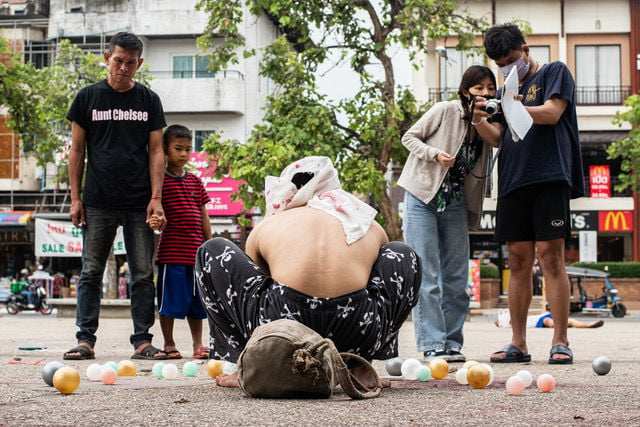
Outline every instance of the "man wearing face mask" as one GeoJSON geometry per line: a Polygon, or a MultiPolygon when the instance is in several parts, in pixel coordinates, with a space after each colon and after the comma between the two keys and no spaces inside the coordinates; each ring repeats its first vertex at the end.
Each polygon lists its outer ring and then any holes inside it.
{"type": "Polygon", "coordinates": [[[566,65],[558,61],[543,65],[533,58],[521,32],[516,25],[507,24],[492,27],[485,32],[484,45],[487,54],[500,68],[501,73],[507,76],[513,67],[517,67],[522,103],[533,119],[533,126],[522,140],[515,142],[508,128],[503,128],[498,166],[499,176],[496,228],[496,240],[507,244],[511,271],[508,287],[509,308],[512,325],[512,342],[491,356],[492,363],[514,363],[531,361],[526,342],[526,320],[532,296],[532,267],[537,254],[545,279],[548,302],[554,321],[554,330],[548,362],[552,364],[570,364],[573,360],[567,334],[570,288],[564,265],[564,241],[571,236],[569,199],[584,196],[583,173],[575,104],[575,83],[566,65]]]}

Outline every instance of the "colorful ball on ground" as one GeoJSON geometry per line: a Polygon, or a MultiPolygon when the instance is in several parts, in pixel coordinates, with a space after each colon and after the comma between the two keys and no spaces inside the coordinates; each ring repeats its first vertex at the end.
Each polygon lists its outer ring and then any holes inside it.
{"type": "Polygon", "coordinates": [[[611,369],[611,361],[605,356],[600,356],[594,359],[592,363],[592,367],[595,373],[599,375],[605,375],[609,373],[611,369]]]}
{"type": "Polygon", "coordinates": [[[47,385],[52,387],[54,386],[53,381],[53,377],[56,371],[61,368],[65,366],[62,362],[57,361],[53,361],[48,363],[43,367],[42,372],[42,377],[44,381],[47,385]]]}
{"type": "Polygon", "coordinates": [[[123,360],[118,363],[118,367],[117,372],[118,376],[136,376],[136,372],[137,372],[136,366],[132,361],[128,360],[123,360]]]}
{"type": "Polygon", "coordinates": [[[118,364],[114,361],[108,361],[102,366],[108,366],[112,368],[117,374],[118,368],[118,364]]]}
{"type": "Polygon", "coordinates": [[[456,381],[460,384],[465,385],[469,384],[468,383],[467,377],[468,369],[463,367],[456,371],[456,381]]]}
{"type": "Polygon", "coordinates": [[[219,375],[223,373],[223,368],[224,362],[220,360],[209,359],[207,363],[206,368],[207,372],[211,378],[216,379],[219,375]]]}
{"type": "Polygon", "coordinates": [[[198,369],[196,363],[192,362],[186,362],[183,366],[182,370],[184,375],[188,377],[193,377],[197,375],[198,369]]]}
{"type": "Polygon", "coordinates": [[[489,383],[491,379],[491,375],[489,370],[481,364],[476,365],[468,369],[467,378],[468,384],[477,389],[481,389],[486,387],[489,383]]]}
{"type": "Polygon", "coordinates": [[[431,374],[434,379],[439,380],[445,378],[447,375],[449,370],[448,363],[445,359],[437,358],[430,361],[428,366],[431,371],[431,374]]]}
{"type": "Polygon", "coordinates": [[[402,363],[401,368],[401,373],[404,378],[411,380],[417,379],[416,374],[417,369],[422,365],[417,359],[413,358],[408,358],[402,363]]]}
{"type": "Polygon", "coordinates": [[[79,372],[75,369],[69,366],[65,366],[58,369],[55,373],[53,377],[53,385],[60,393],[65,394],[71,394],[76,390],[80,383],[80,376],[79,372]]]}
{"type": "Polygon", "coordinates": [[[238,368],[237,364],[232,362],[226,361],[225,362],[224,360],[222,369],[224,374],[231,374],[235,373],[238,369],[238,368]]]}
{"type": "Polygon", "coordinates": [[[164,362],[156,362],[153,366],[152,370],[152,374],[157,378],[163,378],[162,371],[163,368],[165,364],[164,362]]]}
{"type": "Polygon", "coordinates": [[[536,383],[537,388],[542,392],[548,392],[552,391],[555,387],[555,379],[549,374],[542,374],[537,378],[536,383]]]}
{"type": "Polygon", "coordinates": [[[519,395],[525,390],[525,385],[521,377],[516,375],[509,378],[506,383],[506,389],[509,394],[514,395],[519,395]]]}
{"type": "Polygon", "coordinates": [[[167,379],[173,379],[177,378],[178,373],[178,369],[176,365],[172,363],[169,363],[164,365],[162,369],[162,376],[167,379]]]}
{"type": "Polygon", "coordinates": [[[432,376],[429,367],[422,365],[416,370],[415,374],[417,379],[424,382],[429,380],[432,376]]]}
{"type": "Polygon", "coordinates": [[[487,386],[491,384],[494,381],[495,375],[494,371],[491,365],[484,363],[479,364],[485,367],[486,367],[490,374],[490,379],[488,384],[487,385],[487,386]]]}
{"type": "Polygon", "coordinates": [[[388,360],[387,361],[385,367],[388,374],[392,376],[401,376],[402,374],[401,369],[402,363],[405,361],[401,358],[399,357],[395,357],[388,360]]]}
{"type": "Polygon", "coordinates": [[[92,381],[100,381],[101,373],[101,372],[103,368],[100,364],[93,363],[87,367],[86,374],[88,379],[92,381]]]}
{"type": "Polygon", "coordinates": [[[103,368],[101,372],[100,379],[102,383],[107,385],[111,385],[115,383],[117,379],[117,372],[110,366],[103,366],[103,368]]]}
{"type": "Polygon", "coordinates": [[[524,384],[525,388],[529,387],[532,383],[533,381],[533,377],[530,371],[526,370],[519,370],[516,375],[521,378],[524,384]]]}

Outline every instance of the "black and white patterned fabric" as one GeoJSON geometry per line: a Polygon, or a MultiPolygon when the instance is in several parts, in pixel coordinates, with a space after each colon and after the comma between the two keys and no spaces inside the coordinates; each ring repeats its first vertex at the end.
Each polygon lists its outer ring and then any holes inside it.
{"type": "Polygon", "coordinates": [[[363,289],[336,298],[318,298],[301,293],[274,280],[263,272],[236,244],[224,238],[215,238],[206,242],[199,248],[196,258],[196,279],[202,300],[208,315],[210,331],[210,358],[235,362],[255,328],[260,325],[282,318],[292,319],[303,323],[323,336],[333,340],[338,350],[357,354],[367,359],[385,360],[398,355],[398,332],[417,300],[421,279],[421,266],[419,258],[410,247],[400,242],[389,242],[380,249],[379,256],[373,267],[368,283],[363,289]]]}

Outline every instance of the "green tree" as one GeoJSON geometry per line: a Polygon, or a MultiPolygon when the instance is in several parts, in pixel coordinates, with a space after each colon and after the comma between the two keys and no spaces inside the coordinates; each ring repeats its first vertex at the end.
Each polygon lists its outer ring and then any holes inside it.
{"type": "Polygon", "coordinates": [[[198,41],[200,46],[210,53],[212,70],[218,70],[237,62],[240,51],[247,57],[258,52],[245,49],[240,23],[252,17],[243,17],[244,3],[252,16],[266,15],[279,26],[282,34],[262,51],[260,74],[274,82],[277,89],[268,99],[263,123],[256,126],[247,142],[226,140],[218,133],[205,143],[205,149],[217,159],[217,175],[228,174],[247,183],[239,189],[238,197],[244,201],[245,207],[264,206],[263,192],[265,175],[276,175],[293,160],[308,155],[324,155],[332,158],[341,175],[341,181],[345,190],[371,197],[380,209],[385,228],[391,239],[402,240],[402,234],[397,213],[388,195],[389,182],[385,177],[392,165],[402,165],[407,154],[400,141],[402,135],[425,109],[416,105],[415,98],[408,89],[396,87],[391,54],[399,46],[409,49],[411,61],[415,61],[415,53],[427,51],[427,38],[438,39],[455,33],[459,38],[459,49],[473,44],[473,34],[484,27],[484,22],[459,13],[453,0],[376,0],[310,0],[302,2],[289,0],[229,0],[201,0],[197,7],[209,14],[208,26],[198,41]],[[319,68],[337,57],[359,75],[360,87],[353,98],[335,101],[318,92],[316,77],[319,68]],[[383,73],[372,73],[370,65],[375,65],[383,73]]]}
{"type": "MultiPolygon", "coordinates": [[[[38,165],[43,166],[54,161],[56,153],[62,152],[66,145],[64,136],[70,136],[70,125],[65,116],[75,95],[80,88],[105,78],[108,74],[103,57],[85,52],[67,40],[62,40],[56,49],[55,58],[51,66],[38,69],[31,63],[23,61],[23,57],[20,53],[12,52],[10,43],[6,38],[0,38],[0,104],[8,110],[8,126],[21,137],[22,148],[26,155],[36,155],[38,165]]],[[[136,77],[144,83],[150,79],[145,67],[136,77]]],[[[59,176],[63,182],[67,180],[66,168],[63,163],[61,169],[64,173],[59,176]]]]}
{"type": "Polygon", "coordinates": [[[629,109],[623,112],[617,112],[612,123],[621,126],[625,123],[631,124],[631,129],[627,137],[614,142],[607,147],[607,152],[610,158],[614,159],[621,158],[621,172],[618,177],[620,182],[615,188],[618,192],[630,188],[636,192],[640,192],[640,181],[638,178],[637,172],[640,168],[640,95],[635,94],[628,97],[625,101],[624,105],[629,109]]]}

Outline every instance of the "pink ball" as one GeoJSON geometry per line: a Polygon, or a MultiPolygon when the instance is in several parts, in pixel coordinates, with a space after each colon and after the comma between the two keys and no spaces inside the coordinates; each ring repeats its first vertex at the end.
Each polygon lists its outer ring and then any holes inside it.
{"type": "Polygon", "coordinates": [[[110,368],[104,368],[101,372],[100,378],[103,383],[109,385],[114,384],[117,378],[117,372],[114,370],[110,368]]]}
{"type": "Polygon", "coordinates": [[[514,395],[520,395],[524,391],[525,387],[524,381],[520,377],[516,375],[509,378],[506,383],[506,389],[509,394],[514,395]]]}
{"type": "Polygon", "coordinates": [[[542,392],[548,392],[552,391],[555,387],[555,381],[553,377],[549,374],[542,374],[537,378],[536,383],[538,389],[542,392]]]}

